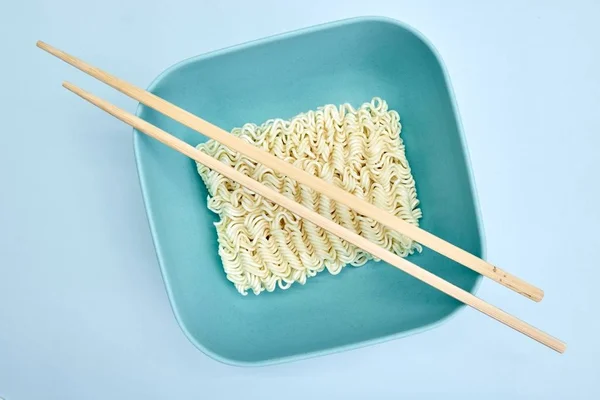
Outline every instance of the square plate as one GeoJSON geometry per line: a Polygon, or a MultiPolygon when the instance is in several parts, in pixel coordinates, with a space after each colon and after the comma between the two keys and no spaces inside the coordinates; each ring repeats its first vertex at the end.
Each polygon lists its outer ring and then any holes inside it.
{"type": "MultiPolygon", "coordinates": [[[[340,21],[271,37],[185,60],[168,69],[151,84],[149,91],[227,130],[249,122],[260,123],[273,117],[288,118],[328,103],[359,105],[375,96],[383,98],[401,117],[403,138],[423,211],[421,227],[478,256],[483,257],[483,235],[467,152],[449,80],[442,63],[432,46],[418,32],[396,21],[375,16],[340,21]]],[[[163,277],[176,318],[188,338],[205,353],[223,362],[238,365],[260,365],[328,353],[383,341],[422,331],[437,325],[464,306],[457,301],[383,262],[371,262],[360,268],[347,267],[336,277],[324,271],[303,285],[296,284],[286,291],[241,296],[226,278],[218,253],[217,236],[213,224],[218,217],[207,209],[207,192],[196,170],[195,162],[136,131],[134,147],[144,200],[163,277]]],[[[411,261],[469,291],[474,291],[481,277],[477,273],[425,248],[423,253],[409,257],[411,261]]],[[[142,118],[193,145],[206,141],[205,137],[144,106],[139,106],[138,113],[142,118]]]]}

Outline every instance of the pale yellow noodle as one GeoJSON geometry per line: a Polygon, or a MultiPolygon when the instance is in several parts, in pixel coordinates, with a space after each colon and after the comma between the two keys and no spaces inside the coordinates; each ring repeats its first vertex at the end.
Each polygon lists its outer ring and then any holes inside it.
{"type": "MultiPolygon", "coordinates": [[[[401,126],[398,112],[389,109],[385,101],[377,97],[355,109],[350,104],[322,106],[316,110],[300,114],[290,120],[272,119],[260,125],[248,124],[233,130],[232,134],[306,171],[346,190],[416,226],[422,216],[403,141],[400,137],[401,126]]],[[[251,192],[235,182],[199,164],[198,171],[209,192],[208,208],[220,216],[220,221],[216,223],[220,255],[226,275],[240,293],[246,295],[249,289],[256,294],[277,288],[287,289],[295,282],[302,284],[326,268],[331,274],[338,274],[345,265],[361,266],[374,257],[315,225],[299,218],[289,211],[251,192]]],[[[366,217],[291,179],[226,148],[216,141],[210,140],[196,148],[248,175],[352,231],[401,256],[406,256],[422,249],[418,243],[366,217]]]]}

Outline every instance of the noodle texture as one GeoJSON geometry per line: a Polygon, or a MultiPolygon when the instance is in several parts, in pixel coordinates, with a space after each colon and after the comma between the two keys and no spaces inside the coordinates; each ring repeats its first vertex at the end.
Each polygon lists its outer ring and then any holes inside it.
{"type": "MultiPolygon", "coordinates": [[[[416,226],[422,216],[413,179],[400,134],[401,130],[400,118],[397,112],[389,109],[387,103],[378,97],[356,109],[349,104],[337,106],[329,104],[296,116],[289,120],[273,119],[258,125],[249,123],[232,130],[232,134],[318,177],[343,189],[416,226]]],[[[332,274],[338,274],[345,265],[361,266],[374,257],[369,254],[311,223],[198,163],[198,172],[208,191],[208,208],[219,216],[220,220],[215,224],[223,267],[227,277],[241,294],[274,291],[276,287],[287,290],[294,282],[305,284],[307,279],[326,269],[332,274]]],[[[398,255],[404,257],[422,249],[420,245],[409,238],[357,213],[343,205],[216,142],[211,140],[196,146],[203,152],[244,173],[301,204],[398,255]]]]}

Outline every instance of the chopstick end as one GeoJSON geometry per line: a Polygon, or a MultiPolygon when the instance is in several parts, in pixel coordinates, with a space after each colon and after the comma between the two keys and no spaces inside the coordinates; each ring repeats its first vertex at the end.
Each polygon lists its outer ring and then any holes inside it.
{"type": "Polygon", "coordinates": [[[62,58],[59,50],[55,48],[49,44],[41,40],[36,41],[36,46],[41,49],[52,55],[62,58]]]}
{"type": "Polygon", "coordinates": [[[63,81],[62,84],[63,87],[68,90],[76,94],[80,94],[82,91],[82,89],[81,89],[75,85],[67,81],[63,81]]]}
{"type": "Polygon", "coordinates": [[[541,289],[537,289],[537,290],[533,299],[536,302],[540,302],[544,297],[544,291],[541,289]]]}
{"type": "Polygon", "coordinates": [[[566,351],[567,347],[566,343],[565,343],[561,341],[557,341],[559,342],[554,349],[554,350],[560,354],[564,354],[566,351]]]}

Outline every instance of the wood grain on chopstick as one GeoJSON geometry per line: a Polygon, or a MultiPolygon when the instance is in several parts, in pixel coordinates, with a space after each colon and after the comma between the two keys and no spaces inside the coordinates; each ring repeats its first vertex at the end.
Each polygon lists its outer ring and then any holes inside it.
{"type": "Polygon", "coordinates": [[[185,142],[134,115],[127,112],[69,83],[63,83],[64,87],[129,125],[168,146],[230,179],[236,181],[247,188],[345,240],[381,259],[427,284],[493,318],[560,353],[566,351],[566,344],[561,341],[492,305],[464,290],[375,244],[366,239],[302,205],[229,166],[211,157],[185,142]]]}
{"type": "Polygon", "coordinates": [[[156,110],[190,128],[278,172],[288,176],[337,202],[344,204],[361,214],[371,218],[382,224],[451,259],[489,278],[518,293],[535,301],[540,301],[544,294],[542,290],[468,252],[359,198],[344,190],[306,172],[277,157],[230,134],[226,131],[188,112],[157,96],[131,84],[39,40],[36,45],[42,49],[151,108],[156,110]]]}

